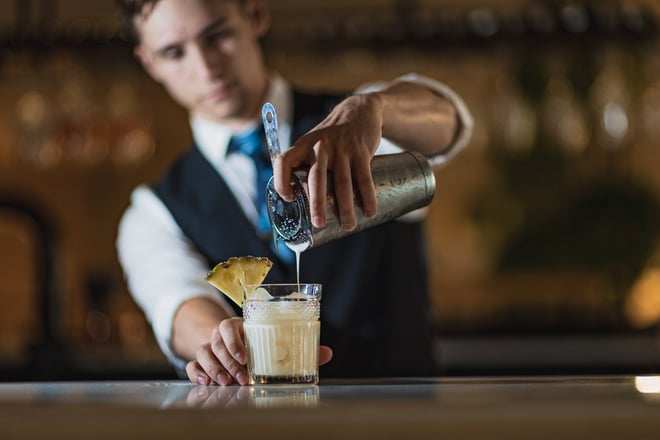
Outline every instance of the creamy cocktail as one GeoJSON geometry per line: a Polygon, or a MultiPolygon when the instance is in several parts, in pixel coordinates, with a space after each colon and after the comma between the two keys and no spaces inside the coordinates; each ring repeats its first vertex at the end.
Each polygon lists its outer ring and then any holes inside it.
{"type": "Polygon", "coordinates": [[[318,365],[320,326],[319,318],[320,312],[321,284],[267,284],[265,285],[244,285],[245,295],[243,310],[245,337],[248,354],[248,372],[251,384],[304,383],[318,384],[318,365]]]}

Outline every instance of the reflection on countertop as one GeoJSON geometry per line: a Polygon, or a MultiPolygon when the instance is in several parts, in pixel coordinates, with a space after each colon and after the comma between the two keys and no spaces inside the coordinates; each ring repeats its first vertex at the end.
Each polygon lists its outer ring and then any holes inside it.
{"type": "Polygon", "coordinates": [[[303,432],[318,438],[331,438],[360,436],[367,438],[435,438],[448,437],[466,439],[495,435],[499,438],[584,438],[615,439],[656,438],[660,423],[657,416],[660,403],[660,376],[530,376],[516,377],[433,378],[323,381],[317,386],[201,386],[183,381],[142,382],[134,381],[102,382],[0,383],[0,433],[5,438],[145,438],[157,435],[159,439],[239,435],[243,438],[267,434],[269,438],[290,438],[303,432]]]}
{"type": "Polygon", "coordinates": [[[197,385],[184,380],[146,381],[30,382],[0,383],[0,405],[8,403],[27,403],[35,406],[100,404],[107,406],[138,408],[220,408],[331,407],[347,403],[394,403],[411,402],[426,403],[432,406],[538,404],[589,403],[599,407],[605,402],[618,402],[622,408],[628,405],[643,405],[660,401],[660,376],[611,376],[590,375],[586,376],[521,376],[497,377],[409,378],[354,379],[338,379],[322,380],[320,385],[305,385],[211,386],[197,385]]]}

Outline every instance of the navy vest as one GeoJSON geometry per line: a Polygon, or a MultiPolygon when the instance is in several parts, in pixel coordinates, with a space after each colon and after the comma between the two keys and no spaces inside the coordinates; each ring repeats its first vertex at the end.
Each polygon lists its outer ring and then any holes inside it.
{"type": "MultiPolygon", "coordinates": [[[[417,223],[390,222],[304,252],[301,257],[300,282],[315,282],[323,284],[321,320],[321,343],[330,346],[334,353],[333,360],[321,368],[321,377],[368,377],[433,375],[435,371],[431,348],[432,336],[427,288],[423,226],[417,223]]],[[[270,251],[269,242],[260,239],[226,184],[194,145],[184,156],[177,161],[154,187],[155,192],[165,204],[183,231],[207,259],[210,267],[233,256],[251,255],[268,257],[275,263],[264,282],[289,283],[296,280],[295,264],[285,265],[270,251]]],[[[324,118],[340,98],[329,95],[311,95],[295,92],[294,97],[293,139],[300,137],[324,118]]]]}

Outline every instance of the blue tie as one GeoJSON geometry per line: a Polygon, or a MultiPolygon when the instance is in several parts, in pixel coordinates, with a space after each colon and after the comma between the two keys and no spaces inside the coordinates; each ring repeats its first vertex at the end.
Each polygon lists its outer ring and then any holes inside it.
{"type": "MultiPolygon", "coordinates": [[[[272,232],[267,210],[266,199],[266,187],[269,180],[272,176],[272,165],[269,156],[266,151],[262,140],[260,126],[247,133],[239,135],[234,135],[231,139],[227,150],[227,154],[239,152],[251,158],[255,164],[256,172],[256,186],[257,192],[256,205],[259,213],[259,217],[256,227],[258,234],[262,237],[267,236],[271,237],[272,232]]],[[[273,241],[271,239],[271,248],[284,262],[291,263],[294,259],[294,254],[287,246],[281,245],[276,249],[273,241]]]]}

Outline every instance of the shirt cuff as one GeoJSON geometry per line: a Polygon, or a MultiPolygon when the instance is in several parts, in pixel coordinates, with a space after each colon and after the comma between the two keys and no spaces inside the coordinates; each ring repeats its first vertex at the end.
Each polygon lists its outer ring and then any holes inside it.
{"type": "Polygon", "coordinates": [[[162,300],[157,309],[153,314],[152,327],[154,334],[163,354],[174,368],[180,377],[184,374],[187,361],[174,353],[172,345],[172,326],[175,314],[182,303],[178,298],[173,299],[169,298],[162,300]]]}
{"type": "MultiPolygon", "coordinates": [[[[452,103],[456,111],[458,122],[458,128],[453,140],[448,147],[443,153],[428,157],[430,164],[435,167],[449,160],[461,151],[469,141],[472,135],[474,122],[473,117],[464,101],[455,91],[445,84],[428,77],[414,73],[410,73],[394,79],[394,82],[399,81],[410,82],[422,85],[434,91],[452,103]]],[[[365,93],[383,89],[388,83],[378,83],[368,85],[358,89],[356,93],[365,93]]]]}
{"type": "Polygon", "coordinates": [[[469,141],[471,137],[474,123],[472,115],[461,97],[455,91],[445,84],[431,78],[420,75],[414,73],[410,73],[397,78],[396,81],[403,81],[412,82],[423,85],[434,91],[452,103],[457,113],[459,126],[456,134],[452,142],[444,153],[434,156],[428,158],[432,166],[441,164],[455,156],[458,152],[462,150],[469,141]]]}

